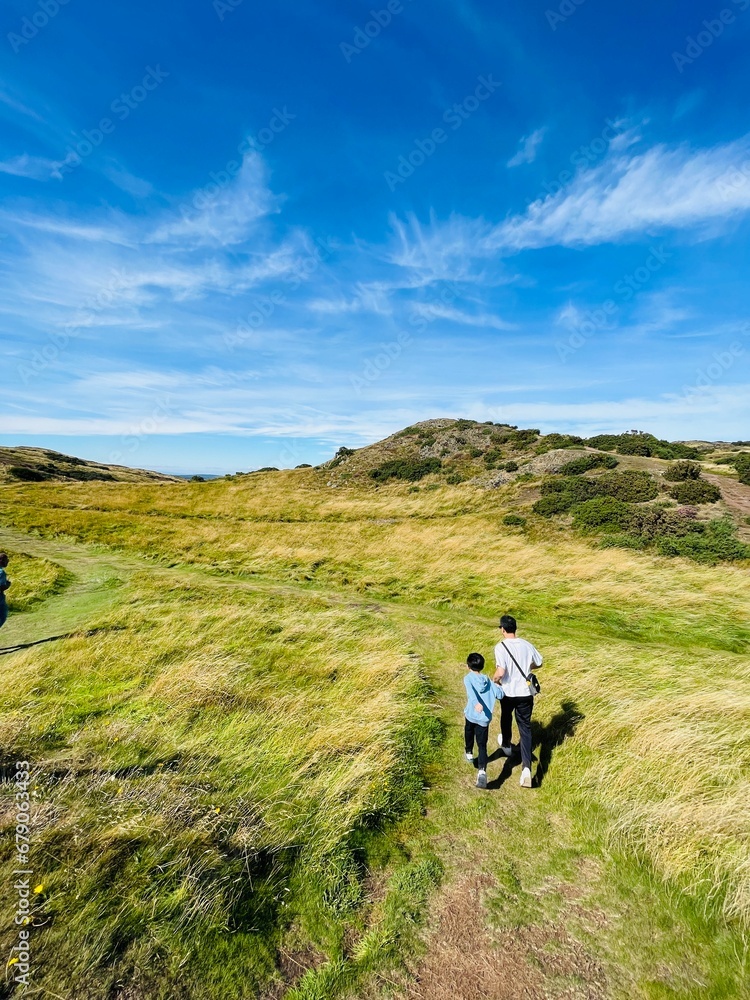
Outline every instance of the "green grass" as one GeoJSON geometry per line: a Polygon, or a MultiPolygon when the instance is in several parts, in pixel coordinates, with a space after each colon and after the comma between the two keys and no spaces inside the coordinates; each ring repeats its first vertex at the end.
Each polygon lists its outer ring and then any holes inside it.
{"type": "MultiPolygon", "coordinates": [[[[746,996],[750,881],[747,795],[750,621],[745,570],[590,546],[546,521],[506,528],[534,486],[516,483],[501,492],[445,487],[413,493],[408,485],[326,490],[314,469],[163,488],[30,485],[3,489],[4,523],[31,533],[27,549],[77,577],[66,590],[8,621],[3,639],[78,610],[78,634],[62,643],[5,657],[6,687],[0,737],[5,761],[33,760],[36,788],[35,866],[41,880],[37,986],[68,998],[99,1000],[124,981],[140,997],[220,1000],[258,995],[273,982],[291,1000],[402,994],[420,963],[440,954],[440,906],[469,871],[487,878],[486,903],[474,917],[496,936],[516,935],[597,957],[612,996],[696,999],[746,996]],[[462,661],[472,648],[491,656],[497,612],[514,612],[547,659],[534,723],[540,787],[528,794],[494,761],[489,793],[479,794],[461,751],[462,661]],[[72,538],[108,549],[75,549],[72,538]]],[[[543,989],[578,988],[568,973],[555,981],[529,958],[543,989]]],[[[6,840],[3,876],[10,878],[10,844],[6,840]]]]}
{"type": "Polygon", "coordinates": [[[9,550],[10,563],[6,571],[12,583],[11,588],[5,593],[10,613],[26,611],[56,594],[61,593],[71,581],[72,577],[64,568],[45,558],[36,558],[9,550]]]}

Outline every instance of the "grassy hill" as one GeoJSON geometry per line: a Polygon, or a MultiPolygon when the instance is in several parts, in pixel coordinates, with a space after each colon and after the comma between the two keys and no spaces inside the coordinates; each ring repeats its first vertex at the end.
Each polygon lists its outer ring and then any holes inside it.
{"type": "MultiPolygon", "coordinates": [[[[633,543],[635,528],[691,507],[687,536],[712,538],[711,522],[728,524],[738,545],[749,491],[731,463],[745,446],[696,445],[698,477],[666,479],[686,452],[644,440],[567,441],[460,421],[439,420],[313,469],[253,473],[205,483],[14,482],[0,485],[0,546],[9,549],[16,606],[1,633],[5,687],[0,733],[4,770],[2,877],[12,886],[15,760],[31,762],[30,857],[34,872],[33,986],[68,1000],[404,998],[476,1000],[522,994],[532,998],[719,998],[748,996],[746,940],[750,922],[749,809],[750,607],[744,551],[668,553],[633,543]],[[536,789],[519,789],[517,761],[494,758],[488,792],[478,792],[461,747],[462,661],[475,648],[490,660],[498,615],[508,610],[546,655],[534,732],[536,789]],[[681,482],[719,483],[719,500],[686,505],[668,492],[681,482]],[[617,500],[619,524],[581,525],[581,515],[617,500]],[[411,465],[433,458],[441,462],[415,477],[411,465]],[[52,635],[68,635],[60,642],[16,648],[52,635]],[[403,462],[397,474],[376,472],[390,461],[403,462]]],[[[8,956],[18,929],[6,923],[1,940],[8,956]]],[[[12,966],[0,996],[14,996],[12,966]]]]}
{"type": "Polygon", "coordinates": [[[142,483],[153,482],[179,482],[175,477],[151,471],[130,468],[125,466],[103,464],[66,455],[43,448],[25,447],[0,447],[0,483],[53,481],[60,482],[89,482],[93,481],[142,483]]]}

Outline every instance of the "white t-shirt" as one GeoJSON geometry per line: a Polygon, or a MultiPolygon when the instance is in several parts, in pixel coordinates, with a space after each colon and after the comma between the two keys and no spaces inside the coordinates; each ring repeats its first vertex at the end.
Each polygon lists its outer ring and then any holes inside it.
{"type": "MultiPolygon", "coordinates": [[[[504,694],[510,697],[527,697],[530,693],[528,685],[501,642],[495,646],[495,657],[496,665],[506,671],[499,681],[503,689],[504,694]]],[[[534,670],[535,666],[541,666],[543,658],[536,648],[527,640],[520,638],[503,640],[507,647],[512,653],[522,670],[527,676],[534,670]]]]}

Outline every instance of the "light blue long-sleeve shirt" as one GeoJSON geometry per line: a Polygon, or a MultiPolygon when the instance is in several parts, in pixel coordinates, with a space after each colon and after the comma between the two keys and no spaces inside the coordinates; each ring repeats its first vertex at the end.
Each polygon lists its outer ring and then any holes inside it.
{"type": "Polygon", "coordinates": [[[465,710],[465,716],[468,721],[481,725],[488,726],[492,719],[495,702],[503,698],[503,691],[501,687],[493,682],[486,674],[470,671],[464,676],[464,683],[467,694],[467,702],[465,710]],[[480,709],[476,710],[479,704],[480,709]]]}

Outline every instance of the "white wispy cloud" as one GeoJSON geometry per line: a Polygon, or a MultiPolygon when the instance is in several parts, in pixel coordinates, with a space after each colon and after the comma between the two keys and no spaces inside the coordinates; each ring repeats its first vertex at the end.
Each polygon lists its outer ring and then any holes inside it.
{"type": "Polygon", "coordinates": [[[261,157],[255,153],[248,153],[244,158],[240,170],[231,182],[222,187],[213,181],[192,193],[148,235],[147,242],[171,244],[177,242],[181,245],[225,247],[245,242],[259,220],[279,210],[281,199],[273,194],[269,188],[266,168],[261,157]]]}
{"type": "Polygon", "coordinates": [[[482,328],[487,328],[499,330],[511,330],[516,328],[514,324],[508,322],[493,314],[485,312],[473,313],[439,303],[414,303],[412,307],[412,313],[429,321],[440,320],[461,325],[482,328]]]}
{"type": "Polygon", "coordinates": [[[0,173],[42,181],[48,181],[60,176],[59,169],[62,163],[44,157],[32,156],[25,153],[0,162],[0,173]]]}
{"type": "Polygon", "coordinates": [[[557,194],[536,200],[524,211],[498,223],[456,215],[438,221],[433,212],[425,224],[413,216],[392,220],[393,240],[389,250],[389,260],[414,275],[431,280],[476,281],[487,284],[499,261],[522,251],[554,246],[581,247],[629,241],[677,230],[697,232],[702,238],[716,235],[750,209],[750,137],[696,151],[685,145],[673,147],[660,144],[638,153],[629,144],[638,140],[629,133],[628,144],[615,150],[613,143],[606,158],[599,165],[581,171],[557,194]]]}
{"type": "Polygon", "coordinates": [[[581,246],[615,242],[652,232],[705,226],[750,209],[750,177],[743,183],[731,183],[730,175],[749,160],[750,154],[750,136],[734,142],[696,151],[686,146],[672,147],[658,145],[642,153],[610,156],[597,167],[580,172],[570,184],[556,195],[532,203],[524,214],[510,218],[487,233],[484,243],[487,249],[514,251],[555,245],[581,246]]]}
{"type": "Polygon", "coordinates": [[[534,162],[538,149],[541,145],[548,130],[546,126],[535,130],[529,135],[522,138],[519,150],[507,161],[507,166],[511,168],[534,162]]]}

